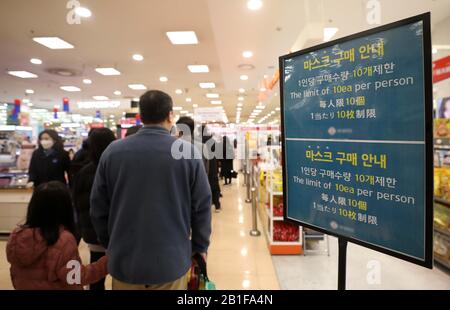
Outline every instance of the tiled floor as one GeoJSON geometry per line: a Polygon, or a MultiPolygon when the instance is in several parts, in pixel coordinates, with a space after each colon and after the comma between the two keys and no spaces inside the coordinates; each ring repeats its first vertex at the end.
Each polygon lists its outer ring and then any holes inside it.
{"type": "MultiPolygon", "coordinates": [[[[251,205],[245,203],[245,188],[235,179],[233,185],[222,188],[224,198],[222,200],[224,210],[220,213],[213,213],[213,231],[208,258],[208,270],[209,276],[219,289],[229,290],[234,289],[240,290],[249,289],[280,289],[272,261],[267,248],[266,240],[262,237],[255,238],[249,236],[251,225],[251,205]]],[[[9,273],[9,265],[6,260],[5,249],[6,243],[3,239],[0,243],[0,289],[12,289],[9,273]]],[[[81,256],[84,262],[88,261],[89,252],[86,245],[82,243],[80,247],[81,256]]],[[[111,278],[107,277],[106,288],[111,289],[111,278]]]]}
{"type": "Polygon", "coordinates": [[[213,214],[213,231],[210,250],[208,259],[209,273],[211,278],[216,284],[218,289],[279,289],[279,286],[271,257],[268,252],[266,240],[262,237],[252,237],[248,234],[251,228],[251,205],[245,202],[245,188],[235,180],[233,185],[229,186],[222,186],[223,197],[223,212],[213,214]]]}
{"type": "MultiPolygon", "coordinates": [[[[450,274],[435,267],[432,271],[404,261],[349,243],[347,255],[347,289],[374,290],[416,290],[420,289],[429,290],[450,290],[450,274]]],[[[273,259],[281,285],[281,289],[296,290],[312,289],[333,290],[337,289],[337,239],[330,237],[330,256],[313,254],[304,256],[294,256],[290,257],[284,256],[274,257],[273,259]]],[[[319,246],[324,248],[324,243],[319,246]]]]}

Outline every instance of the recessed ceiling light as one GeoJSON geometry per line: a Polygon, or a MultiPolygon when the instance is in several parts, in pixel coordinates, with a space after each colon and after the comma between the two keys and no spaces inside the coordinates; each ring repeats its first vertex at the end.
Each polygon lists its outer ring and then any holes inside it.
{"type": "Polygon", "coordinates": [[[32,107],[34,104],[30,102],[26,104],[29,106],[27,107],[32,107]]]}
{"type": "Polygon", "coordinates": [[[183,93],[184,92],[180,89],[178,89],[174,92],[179,95],[183,93]]]}
{"type": "Polygon", "coordinates": [[[81,17],[88,18],[92,16],[92,12],[87,8],[83,7],[77,7],[75,10],[75,14],[81,17]]]}
{"type": "Polygon", "coordinates": [[[23,79],[30,78],[35,78],[39,77],[35,74],[25,71],[8,71],[8,74],[14,76],[21,78],[25,78],[23,79]]]}
{"type": "Polygon", "coordinates": [[[167,32],[166,34],[172,44],[177,45],[181,45],[198,44],[198,39],[195,32],[193,31],[178,31],[174,32],[167,32]]]}
{"type": "Polygon", "coordinates": [[[133,60],[138,61],[143,61],[144,59],[144,57],[140,54],[135,54],[132,56],[133,60]]]}
{"type": "Polygon", "coordinates": [[[188,114],[188,111],[184,110],[180,111],[180,114],[188,114]]]}
{"type": "Polygon", "coordinates": [[[77,92],[81,91],[81,89],[77,87],[73,86],[61,86],[60,89],[68,92],[77,92]]]}
{"type": "Polygon", "coordinates": [[[95,70],[100,74],[107,76],[112,76],[121,75],[121,73],[117,70],[114,68],[96,68],[95,70]]]}
{"type": "Polygon", "coordinates": [[[246,81],[250,78],[246,75],[241,75],[240,78],[241,80],[246,81]]]}
{"type": "Polygon", "coordinates": [[[433,54],[437,54],[438,53],[438,49],[437,48],[433,48],[432,51],[433,54]]]}
{"type": "Polygon", "coordinates": [[[92,84],[92,80],[88,79],[83,79],[83,83],[86,84],[92,84]]]}
{"type": "Polygon", "coordinates": [[[209,67],[206,65],[188,65],[188,70],[192,73],[208,73],[209,71],[209,67]]]}
{"type": "Polygon", "coordinates": [[[30,89],[26,89],[25,92],[27,94],[34,94],[34,90],[30,89]]]}
{"type": "Polygon", "coordinates": [[[247,6],[249,10],[253,10],[254,11],[258,10],[262,8],[263,4],[262,0],[250,0],[247,2],[247,6]]]}
{"type": "Polygon", "coordinates": [[[73,49],[74,47],[73,45],[65,41],[58,37],[36,37],[32,40],[48,48],[53,49],[73,49]]]}
{"type": "Polygon", "coordinates": [[[238,107],[240,108],[237,108],[237,111],[242,111],[242,108],[238,107]]]}
{"type": "Polygon", "coordinates": [[[210,99],[216,99],[220,97],[220,95],[216,93],[210,93],[206,94],[206,97],[210,99]]]}
{"type": "Polygon", "coordinates": [[[21,101],[24,103],[29,103],[30,101],[31,100],[26,98],[21,101]]]}
{"type": "Polygon", "coordinates": [[[33,64],[40,65],[43,63],[42,60],[36,58],[32,58],[31,60],[30,58],[30,62],[33,64]]]}
{"type": "Polygon", "coordinates": [[[212,89],[216,87],[215,83],[209,82],[204,82],[206,83],[201,83],[199,84],[200,88],[205,89],[212,89]]]}
{"type": "Polygon", "coordinates": [[[140,98],[136,97],[135,98],[134,96],[133,101],[138,102],[140,101],[140,98]]]}
{"type": "Polygon", "coordinates": [[[240,96],[239,98],[238,96],[238,101],[244,101],[244,97],[240,96]]]}
{"type": "Polygon", "coordinates": [[[278,107],[274,110],[279,111],[280,111],[280,107],[278,107]]]}
{"type": "Polygon", "coordinates": [[[159,78],[160,82],[164,82],[162,83],[168,82],[168,78],[166,76],[162,76],[159,78]]]}
{"type": "Polygon", "coordinates": [[[186,102],[190,103],[191,101],[192,103],[192,98],[186,98],[186,102]]]}
{"type": "Polygon", "coordinates": [[[328,28],[324,28],[323,33],[325,43],[326,42],[330,41],[336,34],[337,33],[339,29],[334,27],[326,27],[328,28]]]}
{"type": "Polygon", "coordinates": [[[261,105],[255,107],[257,108],[255,109],[260,110],[264,110],[265,108],[265,106],[261,105]]]}
{"type": "Polygon", "coordinates": [[[243,103],[238,103],[237,105],[238,107],[242,107],[243,105],[243,103]]]}
{"type": "Polygon", "coordinates": [[[265,92],[268,90],[264,87],[261,87],[260,90],[261,92],[265,92]]]}
{"type": "Polygon", "coordinates": [[[242,54],[243,57],[245,58],[249,58],[253,57],[253,52],[251,51],[244,51],[242,54]]]}
{"type": "Polygon", "coordinates": [[[100,101],[110,100],[109,99],[109,98],[105,96],[93,96],[93,99],[100,101]]]}
{"type": "Polygon", "coordinates": [[[243,88],[240,88],[239,91],[239,93],[244,93],[247,91],[243,88]]]}
{"type": "Polygon", "coordinates": [[[129,84],[128,87],[133,90],[145,90],[148,88],[145,85],[141,84],[129,84]]]}
{"type": "Polygon", "coordinates": [[[181,107],[173,107],[174,112],[175,111],[180,111],[184,109],[181,107]]]}
{"type": "Polygon", "coordinates": [[[118,90],[116,90],[115,92],[114,90],[114,95],[118,96],[122,95],[122,92],[118,90]]]}
{"type": "Polygon", "coordinates": [[[220,100],[215,100],[211,101],[211,104],[214,105],[221,105],[222,103],[222,101],[220,100]]]}
{"type": "Polygon", "coordinates": [[[112,114],[111,113],[110,118],[114,118],[116,117],[112,114]]]}
{"type": "Polygon", "coordinates": [[[198,104],[193,104],[193,108],[198,108],[198,104]]]}

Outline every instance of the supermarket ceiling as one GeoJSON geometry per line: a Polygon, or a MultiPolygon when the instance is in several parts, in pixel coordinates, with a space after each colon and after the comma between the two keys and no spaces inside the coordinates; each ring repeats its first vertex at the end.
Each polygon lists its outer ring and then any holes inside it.
{"type": "MultiPolygon", "coordinates": [[[[10,102],[17,98],[29,98],[36,107],[52,109],[64,97],[69,97],[72,103],[80,101],[94,101],[93,96],[102,96],[121,101],[121,107],[104,112],[119,114],[128,107],[130,99],[138,96],[144,91],[129,89],[128,84],[143,84],[149,89],[161,89],[172,95],[176,104],[191,112],[194,103],[202,107],[212,106],[207,93],[218,93],[230,121],[235,121],[236,107],[239,102],[243,103],[241,120],[245,121],[258,102],[258,96],[264,76],[272,76],[277,68],[278,57],[292,49],[300,49],[323,41],[323,27],[334,27],[339,28],[336,38],[369,28],[366,19],[366,0],[263,0],[263,8],[257,11],[248,10],[246,0],[79,0],[82,6],[89,8],[93,17],[81,19],[81,24],[70,25],[67,21],[67,0],[0,0],[0,101],[10,102]],[[195,31],[200,42],[196,45],[172,45],[165,34],[169,31],[195,31]],[[33,37],[54,37],[60,38],[74,45],[73,49],[51,50],[33,41],[33,37]],[[121,76],[103,76],[96,72],[97,67],[113,67],[121,72],[121,76]],[[23,79],[11,76],[7,71],[29,71],[39,76],[34,79],[23,79]],[[209,73],[190,73],[187,65],[209,65],[209,73]],[[201,82],[215,82],[216,88],[209,91],[198,87],[201,82]],[[77,86],[81,92],[68,92],[61,90],[60,86],[77,86]],[[132,54],[142,54],[145,60],[138,62],[132,59],[132,54]],[[40,65],[30,64],[30,58],[39,58],[44,62],[40,65]],[[253,51],[253,57],[248,59],[241,55],[246,50],[253,51]],[[160,82],[160,76],[168,77],[168,82],[160,82]],[[249,79],[242,82],[240,75],[248,75],[249,79]],[[247,89],[244,96],[237,91],[241,88],[247,89]],[[84,84],[83,79],[92,79],[92,84],[84,84]],[[34,90],[34,94],[25,94],[26,89],[34,90]],[[184,93],[176,94],[176,89],[181,89],[184,93]]],[[[381,19],[384,23],[432,10],[433,30],[450,20],[450,0],[380,0],[382,11],[381,19]]],[[[76,104],[72,104],[73,111],[93,115],[93,110],[77,110],[76,104]]],[[[441,38],[439,44],[450,45],[450,38],[441,38]]],[[[267,103],[269,111],[275,107],[277,99],[267,103]]],[[[438,55],[450,54],[450,50],[442,50],[438,55]]]]}

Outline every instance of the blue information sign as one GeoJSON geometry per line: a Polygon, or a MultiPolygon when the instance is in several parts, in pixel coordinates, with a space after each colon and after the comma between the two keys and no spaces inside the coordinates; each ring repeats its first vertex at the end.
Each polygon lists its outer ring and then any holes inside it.
{"type": "Polygon", "coordinates": [[[300,224],[397,257],[431,268],[432,264],[432,117],[430,15],[425,14],[292,54],[280,58],[282,104],[283,150],[284,159],[285,217],[300,224]]]}

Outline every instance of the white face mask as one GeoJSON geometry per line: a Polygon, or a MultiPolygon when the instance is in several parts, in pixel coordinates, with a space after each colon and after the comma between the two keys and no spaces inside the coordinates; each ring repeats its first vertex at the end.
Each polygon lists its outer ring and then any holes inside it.
{"type": "Polygon", "coordinates": [[[52,148],[54,144],[55,143],[51,140],[41,140],[40,142],[42,146],[45,150],[48,150],[52,148]]]}

